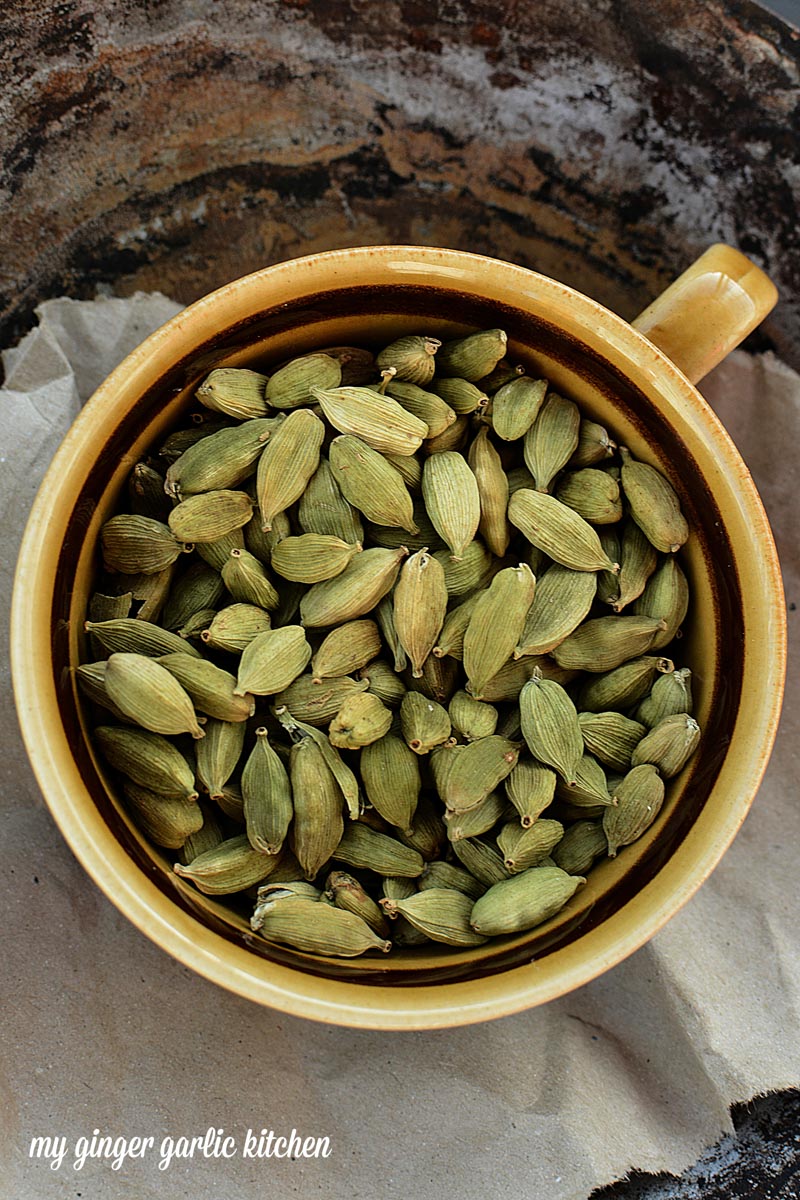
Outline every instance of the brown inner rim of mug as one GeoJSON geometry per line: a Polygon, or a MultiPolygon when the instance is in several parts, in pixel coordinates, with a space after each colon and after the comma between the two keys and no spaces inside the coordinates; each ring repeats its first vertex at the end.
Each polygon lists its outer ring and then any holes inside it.
{"type": "Polygon", "coordinates": [[[605,921],[655,876],[686,835],[704,805],[724,760],[740,699],[743,672],[742,599],[732,551],[716,502],[687,447],[647,397],[616,367],[595,350],[547,322],[515,308],[448,289],[396,285],[366,286],[321,293],[260,313],[224,331],[167,371],[123,420],[97,456],[80,497],[71,514],[58,565],[52,612],[52,661],[64,728],[83,778],[99,810],[123,848],[169,899],[220,935],[268,959],[320,975],[363,984],[431,985],[482,977],[547,956],[605,921]],[[609,398],[646,437],[660,446],[670,461],[683,464],[681,500],[689,523],[701,546],[713,587],[718,661],[724,664],[710,702],[708,727],[681,802],[653,846],[586,912],[550,933],[495,940],[477,951],[480,957],[447,965],[438,946],[436,964],[426,965],[425,953],[409,954],[401,972],[384,970],[378,958],[372,971],[361,958],[356,972],[347,960],[324,960],[300,954],[240,931],[173,888],[161,867],[144,855],[116,813],[97,774],[83,736],[69,669],[67,628],[71,599],[71,564],[84,540],[87,524],[121,455],[166,396],[204,377],[224,355],[273,335],[336,317],[362,316],[367,324],[375,313],[418,316],[430,330],[441,317],[476,328],[503,326],[511,340],[532,353],[543,353],[576,369],[593,387],[609,398]]]}

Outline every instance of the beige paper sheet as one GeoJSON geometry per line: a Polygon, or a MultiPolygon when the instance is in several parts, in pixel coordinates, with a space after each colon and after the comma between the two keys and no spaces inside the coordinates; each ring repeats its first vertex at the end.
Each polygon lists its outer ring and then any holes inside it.
{"type": "MultiPolygon", "coordinates": [[[[43,804],[15,726],[7,666],[0,681],[9,737],[0,756],[3,843],[2,897],[4,961],[0,987],[4,1025],[0,1056],[0,1200],[46,1200],[79,1196],[147,1200],[190,1195],[198,1200],[294,1195],[345,1200],[537,1199],[578,1200],[631,1169],[679,1172],[730,1127],[729,1104],[800,1083],[800,971],[796,859],[800,836],[797,752],[800,666],[793,638],[785,719],[768,773],[741,834],[707,884],[652,942],[608,974],[562,1000],[514,1017],[454,1031],[390,1035],[325,1027],[256,1007],[195,976],[152,945],[109,903],[75,861],[43,804]],[[73,1167],[75,1140],[93,1133],[162,1138],[204,1134],[212,1126],[242,1142],[248,1129],[331,1138],[332,1155],[325,1159],[193,1159],[159,1170],[157,1152],[113,1170],[107,1161],[89,1159],[79,1172],[73,1167]],[[64,1136],[69,1148],[58,1171],[28,1155],[32,1137],[64,1136]]],[[[79,406],[119,358],[179,307],[163,296],[137,296],[129,300],[49,301],[39,309],[40,326],[5,357],[6,386],[0,393],[2,420],[2,599],[7,608],[17,544],[36,484],[79,406]]],[[[789,602],[800,601],[796,447],[800,441],[800,378],[768,355],[757,359],[737,351],[703,385],[755,475],[778,539],[789,602]]]]}

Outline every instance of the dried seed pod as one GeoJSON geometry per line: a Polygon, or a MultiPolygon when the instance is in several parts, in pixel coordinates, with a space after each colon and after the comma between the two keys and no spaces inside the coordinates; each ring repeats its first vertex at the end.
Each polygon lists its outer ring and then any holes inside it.
{"type": "Polygon", "coordinates": [[[519,700],[523,736],[533,757],[554,768],[567,783],[574,782],[584,745],[574,705],[562,686],[555,682],[535,676],[522,689],[519,700]]]}
{"type": "Polygon", "coordinates": [[[362,552],[362,546],[358,544],[351,545],[335,537],[315,534],[304,534],[296,537],[288,536],[272,549],[271,563],[273,570],[284,578],[297,582],[312,584],[335,577],[341,574],[357,554],[362,552]]]}
{"type": "Polygon", "coordinates": [[[384,901],[384,905],[407,919],[413,926],[433,941],[452,946],[471,946],[483,944],[488,938],[473,931],[469,925],[474,899],[452,888],[430,888],[404,900],[384,901]]]}
{"type": "Polygon", "coordinates": [[[357,749],[368,745],[382,737],[387,733],[392,723],[392,714],[375,695],[366,691],[360,691],[346,698],[338,712],[329,725],[329,738],[332,745],[344,749],[357,749]]]}
{"type": "Polygon", "coordinates": [[[196,544],[215,542],[234,530],[242,527],[251,519],[253,507],[252,500],[245,492],[221,489],[190,496],[176,505],[169,514],[168,523],[174,535],[180,542],[196,544]]]}
{"type": "Polygon", "coordinates": [[[660,472],[647,464],[635,461],[627,449],[622,446],[620,453],[622,459],[621,482],[633,518],[656,549],[664,553],[674,553],[685,543],[689,534],[688,526],[680,508],[680,503],[672,487],[660,472]]]}
{"type": "Polygon", "coordinates": [[[386,388],[386,394],[397,401],[402,407],[427,425],[429,438],[438,436],[455,423],[457,413],[437,394],[425,390],[414,382],[403,382],[396,379],[391,380],[386,388]]]}
{"type": "Polygon", "coordinates": [[[432,652],[435,657],[440,658],[447,656],[460,660],[463,658],[463,647],[464,637],[472,615],[482,594],[480,590],[476,591],[446,615],[437,642],[432,652]]]}
{"type": "Polygon", "coordinates": [[[161,571],[175,561],[185,548],[168,526],[149,517],[127,514],[111,517],[101,528],[101,541],[103,562],[107,570],[129,574],[153,574],[161,571]]]}
{"type": "Polygon", "coordinates": [[[685,574],[674,557],[668,557],[650,577],[643,591],[632,607],[635,615],[663,620],[665,627],[657,633],[650,647],[654,650],[660,650],[673,640],[679,630],[688,610],[689,600],[689,586],[685,574]]]}
{"type": "Polygon", "coordinates": [[[301,896],[289,896],[261,908],[256,931],[267,940],[290,946],[305,953],[328,957],[354,957],[371,950],[390,951],[392,943],[378,936],[367,923],[354,913],[301,896]]]}
{"type": "Polygon", "coordinates": [[[244,532],[240,527],[214,542],[197,544],[196,551],[200,558],[220,573],[228,561],[233,550],[244,550],[244,532]]]}
{"type": "Polygon", "coordinates": [[[574,511],[555,498],[529,489],[521,489],[511,496],[508,512],[510,522],[519,528],[527,539],[555,561],[574,570],[584,571],[615,570],[617,565],[608,558],[593,527],[574,511]]]}
{"type": "Polygon", "coordinates": [[[220,846],[225,839],[218,823],[215,811],[211,806],[200,801],[197,806],[202,816],[202,824],[199,829],[189,834],[179,850],[178,859],[184,865],[188,865],[200,856],[220,846]]]}
{"type": "Polygon", "coordinates": [[[291,835],[291,844],[306,878],[313,879],[335,851],[344,831],[342,792],[319,745],[309,736],[292,745],[290,756],[290,772],[295,814],[291,835]]]}
{"type": "Polygon", "coordinates": [[[146,837],[159,846],[170,849],[180,849],[191,834],[201,830],[203,823],[203,813],[198,803],[181,798],[163,796],[152,792],[129,781],[124,781],[123,788],[128,805],[135,817],[136,823],[146,837]]]}
{"type": "Polygon", "coordinates": [[[465,460],[459,454],[452,452],[444,452],[428,457],[423,471],[422,492],[428,514],[436,530],[450,548],[452,556],[456,561],[462,559],[478,528],[480,520],[480,500],[476,478],[465,460]]]}
{"type": "Polygon", "coordinates": [[[225,593],[224,583],[219,573],[203,562],[191,565],[172,588],[161,613],[161,625],[171,631],[177,631],[187,623],[194,614],[205,609],[215,609],[225,593]]]}
{"type": "Polygon", "coordinates": [[[382,645],[378,628],[374,621],[364,619],[347,622],[333,630],[326,636],[311,660],[314,683],[318,683],[323,679],[345,676],[366,665],[380,653],[382,645]]]}
{"type": "MultiPolygon", "coordinates": [[[[423,873],[417,881],[420,892],[436,889],[445,889],[457,891],[467,897],[471,897],[473,901],[485,892],[487,887],[471,876],[469,872],[462,868],[443,861],[434,861],[427,864],[423,873]]],[[[405,899],[408,897],[398,897],[398,899],[405,899]]]]}
{"type": "Polygon", "coordinates": [[[482,426],[469,449],[468,462],[478,484],[481,517],[480,515],[479,532],[492,553],[502,558],[507,551],[511,533],[507,515],[509,495],[508,480],[503,469],[499,454],[490,441],[487,426],[482,426]]]}
{"type": "Polygon", "coordinates": [[[413,501],[400,473],[377,451],[360,438],[349,435],[335,438],[329,448],[330,466],[337,484],[346,500],[375,524],[401,528],[413,533],[418,532],[413,515],[413,501]]]}
{"type": "Polygon", "coordinates": [[[590,754],[583,754],[578,762],[573,779],[567,782],[558,781],[556,787],[556,797],[577,809],[595,809],[598,805],[607,806],[613,803],[605,773],[599,762],[590,754]]]}
{"type": "Polygon", "coordinates": [[[597,575],[592,572],[578,572],[554,563],[537,580],[533,601],[526,615],[524,625],[514,652],[514,657],[548,654],[579,627],[590,611],[597,590],[597,575]]]}
{"type": "Polygon", "coordinates": [[[333,579],[312,585],[303,597],[300,606],[301,620],[306,627],[313,627],[335,625],[362,616],[373,609],[394,585],[403,559],[408,553],[404,546],[397,550],[371,549],[358,554],[342,574],[333,579]]]}
{"type": "Polygon", "coordinates": [[[241,779],[243,806],[247,837],[253,849],[268,855],[277,855],[281,849],[294,813],[291,788],[288,775],[279,756],[269,743],[268,732],[264,726],[255,730],[256,742],[244,766],[241,779]]]}
{"type": "Polygon", "coordinates": [[[389,733],[363,748],[360,759],[360,769],[368,800],[382,817],[390,824],[410,834],[421,788],[420,772],[417,757],[400,737],[389,733]]]}
{"type": "Polygon", "coordinates": [[[299,499],[319,465],[321,448],[325,433],[324,423],[310,409],[294,409],[286,418],[267,444],[259,460],[257,475],[257,497],[264,531],[269,531],[274,517],[288,508],[299,499]]]}
{"type": "Polygon", "coordinates": [[[455,693],[450,702],[448,710],[453,729],[468,741],[472,741],[494,734],[498,719],[498,712],[492,705],[476,699],[462,690],[455,693]]]}
{"type": "Polygon", "coordinates": [[[84,626],[85,630],[93,636],[108,653],[125,652],[140,654],[153,659],[172,652],[185,652],[200,658],[199,651],[189,645],[176,634],[161,628],[156,624],[136,618],[119,618],[100,622],[87,621],[84,626]]]}
{"type": "Polygon", "coordinates": [[[243,651],[240,661],[235,694],[274,695],[283,691],[298,677],[309,663],[312,651],[306,640],[305,631],[301,626],[292,625],[277,629],[271,629],[256,636],[243,651]]]}
{"type": "Polygon", "coordinates": [[[269,411],[265,398],[266,376],[254,371],[242,368],[218,368],[210,373],[199,387],[196,393],[197,398],[205,407],[241,420],[245,420],[267,416],[269,411]]]}
{"type": "Polygon", "coordinates": [[[283,410],[313,404],[312,387],[330,388],[339,386],[342,375],[341,365],[338,361],[324,353],[315,353],[293,359],[276,370],[267,382],[265,390],[265,399],[272,408],[283,410]]]}
{"type": "Polygon", "coordinates": [[[444,570],[440,563],[423,549],[410,557],[403,565],[393,595],[394,625],[399,639],[410,660],[414,677],[421,678],[425,661],[433,649],[443,624],[448,601],[444,570]]]}
{"type": "Polygon", "coordinates": [[[445,550],[438,551],[433,555],[445,570],[445,582],[449,596],[463,596],[484,587],[500,567],[494,557],[480,541],[476,539],[467,545],[460,560],[454,560],[449,552],[445,550]]]}
{"type": "Polygon", "coordinates": [[[535,380],[525,375],[510,379],[494,393],[492,403],[492,425],[498,436],[506,441],[513,441],[524,437],[537,418],[544,402],[548,385],[545,379],[535,380]]]}
{"type": "Polygon", "coordinates": [[[269,855],[253,849],[245,835],[239,835],[224,842],[193,859],[189,865],[175,864],[173,870],[178,875],[193,882],[200,891],[209,895],[228,894],[243,891],[264,880],[274,873],[280,859],[279,855],[269,855]]]}
{"type": "Polygon", "coordinates": [[[235,653],[241,653],[257,635],[271,629],[270,614],[254,604],[236,603],[222,609],[213,617],[208,628],[201,633],[201,640],[211,647],[235,653]]]}
{"type": "Polygon", "coordinates": [[[696,721],[686,712],[665,717],[640,740],[633,752],[631,762],[633,767],[648,763],[654,764],[664,778],[670,778],[680,772],[697,747],[701,734],[700,728],[696,721]]]}
{"type": "Polygon", "coordinates": [[[381,660],[376,660],[371,662],[359,671],[359,678],[368,683],[368,690],[377,695],[388,708],[395,709],[399,708],[407,690],[402,680],[397,676],[388,663],[381,660]]]}
{"type": "Polygon", "coordinates": [[[357,682],[348,676],[327,678],[318,682],[309,674],[299,676],[275,697],[276,705],[287,708],[289,713],[298,720],[307,722],[316,727],[327,725],[337,714],[346,700],[352,695],[368,690],[363,681],[357,682]]]}
{"type": "Polygon", "coordinates": [[[162,735],[142,730],[108,726],[96,728],[93,734],[103,755],[112,767],[124,774],[135,783],[161,795],[197,800],[198,793],[194,784],[194,775],[184,756],[162,735]]]}
{"type": "Polygon", "coordinates": [[[579,713],[579,722],[587,750],[598,758],[601,762],[615,770],[625,772],[630,768],[633,751],[645,735],[647,731],[646,727],[637,721],[630,719],[615,711],[594,713],[590,712],[579,713]]]}
{"type": "Polygon", "coordinates": [[[508,340],[505,332],[499,328],[479,331],[460,338],[445,342],[438,351],[436,363],[437,372],[443,377],[460,377],[472,382],[480,380],[490,373],[505,354],[508,340]]]}
{"type": "Polygon", "coordinates": [[[360,917],[380,938],[389,938],[390,930],[382,911],[357,880],[347,872],[335,871],[330,873],[326,881],[325,897],[331,899],[336,907],[360,917]]]}
{"type": "Polygon", "coordinates": [[[427,384],[433,377],[435,369],[435,355],[441,344],[441,340],[431,337],[416,335],[408,335],[400,338],[386,346],[377,356],[375,362],[379,370],[394,369],[396,379],[419,385],[427,384]]]}
{"type": "Polygon", "coordinates": [[[504,864],[512,875],[541,864],[563,837],[564,827],[559,821],[541,818],[525,829],[517,820],[504,825],[497,838],[498,846],[504,857],[504,864]]]}
{"type": "MultiPolygon", "coordinates": [[[[359,792],[359,785],[353,773],[323,733],[302,721],[296,719],[277,703],[273,711],[293,742],[300,742],[303,737],[311,739],[318,747],[331,774],[336,781],[347,805],[350,816],[355,821],[359,820],[361,809],[361,798],[359,792]]],[[[295,812],[298,805],[295,801],[295,812]]]]}
{"type": "Polygon", "coordinates": [[[581,468],[590,467],[612,456],[616,448],[616,444],[611,440],[607,431],[603,426],[586,418],[582,418],[580,423],[578,444],[567,466],[574,468],[581,468]]]}
{"type": "Polygon", "coordinates": [[[496,849],[479,838],[465,838],[452,842],[453,851],[463,865],[473,877],[490,889],[498,882],[510,878],[510,874],[503,862],[502,857],[496,849]]]}
{"type": "Polygon", "coordinates": [[[244,744],[246,728],[243,721],[232,722],[210,718],[205,727],[205,736],[197,745],[197,777],[212,799],[218,799],[231,778],[240,760],[244,744]]]}
{"type": "Polygon", "coordinates": [[[528,611],[534,599],[535,577],[527,565],[521,563],[518,567],[502,569],[494,578],[475,606],[464,636],[463,662],[468,681],[468,690],[477,699],[482,699],[484,688],[511,656],[522,633],[528,611]]]}
{"type": "Polygon", "coordinates": [[[522,759],[517,764],[505,781],[506,794],[519,814],[522,828],[530,828],[545,809],[553,802],[557,781],[556,772],[538,762],[522,759]]]}
{"type": "Polygon", "coordinates": [[[570,875],[585,875],[600,856],[607,854],[608,845],[601,821],[591,820],[579,820],[566,830],[561,840],[553,850],[552,856],[554,864],[570,875]]]}
{"type": "Polygon", "coordinates": [[[498,789],[490,793],[479,805],[465,812],[458,813],[448,810],[444,812],[448,838],[452,842],[468,838],[474,838],[488,832],[495,826],[507,809],[505,797],[498,789]]]}
{"type": "Polygon", "coordinates": [[[662,806],[665,792],[664,784],[655,767],[650,764],[640,764],[629,771],[614,791],[615,804],[603,813],[603,829],[607,839],[609,857],[615,857],[619,849],[637,840],[654,821],[662,806]]]}
{"type": "Polygon", "coordinates": [[[615,669],[627,661],[641,655],[651,647],[657,635],[664,627],[664,622],[656,618],[632,616],[608,616],[586,621],[556,647],[552,651],[552,656],[561,667],[600,673],[615,669]]]}
{"type": "Polygon", "coordinates": [[[235,548],[230,551],[230,556],[222,567],[221,576],[226,588],[235,601],[267,610],[276,610],[281,598],[272,583],[263,564],[247,550],[235,548]]]}
{"type": "Polygon", "coordinates": [[[341,433],[353,434],[378,451],[402,455],[410,455],[420,448],[423,438],[428,436],[428,426],[407,411],[395,400],[366,387],[341,387],[330,389],[312,389],[313,394],[329,423],[341,433]]]}
{"type": "Polygon", "coordinates": [[[81,691],[89,700],[107,709],[110,714],[123,723],[128,723],[129,719],[114,703],[108,695],[105,686],[105,675],[107,667],[107,661],[103,660],[98,662],[79,665],[75,670],[75,676],[81,691]]]}
{"type": "Polygon", "coordinates": [[[381,875],[415,878],[422,874],[425,864],[423,858],[418,852],[394,839],[371,829],[358,822],[353,822],[347,828],[334,854],[334,858],[351,866],[371,870],[381,875]]]}
{"type": "Polygon", "coordinates": [[[190,697],[193,704],[201,712],[220,721],[243,722],[254,714],[255,702],[252,696],[235,694],[236,677],[209,661],[183,653],[160,656],[158,661],[177,681],[190,697]]]}
{"type": "Polygon", "coordinates": [[[246,421],[242,424],[212,433],[187,448],[169,467],[162,488],[169,496],[178,498],[215,490],[235,488],[252,474],[263,449],[278,424],[274,419],[260,418],[246,421]]]}
{"type": "Polygon", "coordinates": [[[467,415],[458,415],[455,421],[442,432],[434,437],[430,437],[423,442],[422,449],[427,456],[449,451],[456,452],[461,452],[467,444],[470,430],[470,422],[467,415]]]}
{"type": "Polygon", "coordinates": [[[683,668],[658,677],[653,684],[649,695],[642,700],[635,712],[635,718],[649,728],[653,727],[666,717],[682,713],[691,713],[693,708],[691,680],[692,673],[689,668],[683,668]]]}
{"type": "Polygon", "coordinates": [[[298,510],[299,523],[304,532],[337,537],[349,544],[364,543],[364,530],[358,513],[343,496],[335,479],[329,463],[325,457],[321,457],[317,469],[310,479],[300,499],[298,510]]]}
{"type": "Polygon", "coordinates": [[[524,451],[525,463],[536,481],[536,491],[548,492],[554,477],[563,468],[577,448],[580,422],[580,412],[573,402],[551,393],[543,405],[535,421],[526,434],[524,441],[524,451]]]}
{"type": "Polygon", "coordinates": [[[445,709],[435,701],[415,692],[409,691],[403,698],[400,710],[401,723],[403,736],[408,746],[418,755],[428,754],[432,748],[446,742],[450,736],[451,730],[450,719],[445,709]]]}
{"type": "Polygon", "coordinates": [[[601,597],[611,603],[615,612],[621,612],[627,605],[640,596],[657,565],[657,555],[654,548],[636,523],[629,520],[625,525],[617,552],[619,556],[620,570],[614,586],[617,590],[616,598],[612,591],[611,598],[601,597]]]}
{"type": "Polygon", "coordinates": [[[620,521],[623,513],[619,484],[605,471],[587,468],[563,474],[555,489],[556,498],[573,509],[591,524],[604,525],[620,521]]]}
{"type": "Polygon", "coordinates": [[[468,811],[482,803],[486,798],[513,769],[519,759],[519,745],[497,735],[492,735],[473,742],[461,749],[439,787],[440,795],[449,810],[459,813],[468,811]]]}
{"type": "Polygon", "coordinates": [[[613,709],[620,711],[630,707],[648,693],[659,673],[670,673],[675,669],[670,659],[651,656],[640,656],[615,669],[590,680],[579,690],[578,697],[579,708],[583,711],[599,712],[613,709]]]}
{"type": "Polygon", "coordinates": [[[489,935],[509,934],[533,928],[556,915],[565,905],[585,879],[568,875],[557,867],[533,867],[493,886],[474,904],[470,925],[477,931],[489,935]]]}
{"type": "Polygon", "coordinates": [[[459,418],[468,416],[484,407],[488,399],[485,392],[464,378],[453,377],[435,379],[431,385],[431,389],[459,418]]]}

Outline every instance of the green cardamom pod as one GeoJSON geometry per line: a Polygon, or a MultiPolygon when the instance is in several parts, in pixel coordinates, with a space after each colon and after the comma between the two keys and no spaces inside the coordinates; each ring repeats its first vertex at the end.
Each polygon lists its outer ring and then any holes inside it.
{"type": "Polygon", "coordinates": [[[274,695],[283,691],[301,674],[310,661],[312,651],[306,640],[304,629],[296,624],[276,629],[271,629],[259,634],[245,647],[240,660],[235,694],[274,695]]]}
{"type": "Polygon", "coordinates": [[[393,595],[394,625],[399,639],[410,660],[414,677],[422,677],[424,663],[436,642],[444,621],[448,600],[444,570],[440,563],[423,549],[410,557],[403,565],[393,595]]]}
{"type": "Polygon", "coordinates": [[[241,781],[247,837],[253,849],[268,855],[277,855],[281,849],[294,813],[292,798],[292,790],[286,770],[279,756],[269,743],[268,732],[264,726],[255,730],[256,742],[244,766],[241,781]]]}
{"type": "Polygon", "coordinates": [[[586,879],[567,875],[559,867],[531,867],[530,869],[494,885],[473,906],[471,921],[472,928],[489,936],[519,932],[536,927],[557,914],[586,879]]]}
{"type": "Polygon", "coordinates": [[[414,519],[412,498],[400,473],[384,456],[361,439],[350,435],[344,435],[333,439],[329,448],[330,466],[337,484],[346,500],[363,514],[374,524],[401,528],[412,533],[418,532],[414,519]]]}
{"type": "Polygon", "coordinates": [[[338,361],[324,353],[315,353],[293,359],[276,370],[266,384],[265,399],[272,408],[282,410],[311,405],[313,401],[310,388],[315,387],[327,388],[340,386],[342,369],[338,361]]]}
{"type": "Polygon", "coordinates": [[[665,717],[648,732],[639,742],[633,752],[631,761],[633,766],[650,763],[656,766],[661,775],[669,779],[680,772],[697,747],[701,734],[700,728],[696,721],[686,712],[665,717]]]}
{"type": "Polygon", "coordinates": [[[622,446],[620,453],[622,459],[621,482],[633,518],[656,549],[664,553],[674,553],[685,543],[689,534],[688,526],[681,510],[679,501],[672,487],[660,472],[647,464],[635,461],[627,449],[622,446]]]}
{"type": "Polygon", "coordinates": [[[267,416],[269,411],[265,398],[266,376],[254,371],[242,368],[218,368],[210,373],[197,390],[196,395],[201,404],[210,409],[241,420],[245,420],[267,416]]]}
{"type": "Polygon", "coordinates": [[[602,822],[608,845],[608,857],[615,857],[619,849],[634,842],[650,827],[662,807],[665,791],[664,784],[655,767],[650,764],[640,764],[629,771],[615,789],[614,796],[615,804],[604,812],[602,822]]]}
{"type": "Polygon", "coordinates": [[[319,465],[321,448],[325,433],[324,423],[309,409],[292,410],[267,444],[259,459],[256,488],[263,529],[268,532],[276,515],[283,512],[299,499],[319,465]]]}
{"type": "Polygon", "coordinates": [[[285,538],[272,550],[271,563],[273,570],[284,578],[297,582],[312,584],[340,575],[362,548],[360,544],[350,545],[335,537],[316,534],[304,534],[285,538]]]}
{"type": "Polygon", "coordinates": [[[483,699],[483,689],[511,656],[523,631],[528,611],[534,599],[536,580],[528,565],[521,564],[517,567],[503,569],[494,578],[476,605],[464,636],[463,661],[470,693],[477,699],[483,699]]]}
{"type": "Polygon", "coordinates": [[[534,676],[522,689],[519,700],[522,732],[531,754],[540,761],[552,767],[569,783],[574,781],[583,750],[583,740],[574,705],[562,686],[555,682],[534,676]]]}
{"type": "Polygon", "coordinates": [[[293,744],[290,754],[290,774],[294,803],[295,816],[291,836],[292,847],[306,878],[313,879],[334,853],[344,831],[342,792],[319,744],[309,736],[293,744]]]}
{"type": "Polygon", "coordinates": [[[615,570],[617,565],[608,558],[593,527],[574,511],[554,497],[524,488],[512,494],[509,504],[508,515],[511,522],[522,531],[527,540],[561,565],[579,571],[615,570]]]}

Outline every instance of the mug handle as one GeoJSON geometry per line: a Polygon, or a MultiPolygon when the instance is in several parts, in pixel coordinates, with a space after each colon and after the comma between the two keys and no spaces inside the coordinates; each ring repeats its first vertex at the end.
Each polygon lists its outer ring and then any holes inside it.
{"type": "Polygon", "coordinates": [[[692,383],[697,383],[751,332],[756,328],[777,302],[778,290],[767,275],[739,251],[722,242],[710,247],[630,324],[666,354],[692,383]]]}

